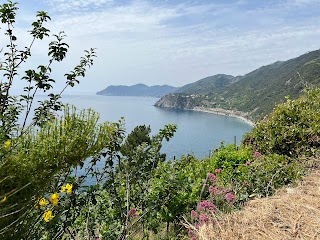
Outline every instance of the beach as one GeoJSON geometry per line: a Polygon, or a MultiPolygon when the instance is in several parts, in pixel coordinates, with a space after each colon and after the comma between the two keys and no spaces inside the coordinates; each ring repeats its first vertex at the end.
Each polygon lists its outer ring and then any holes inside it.
{"type": "Polygon", "coordinates": [[[248,114],[240,111],[228,110],[227,110],[220,108],[210,108],[196,107],[190,110],[196,111],[210,113],[227,116],[230,117],[238,118],[239,119],[254,127],[255,125],[255,123],[251,120],[248,118],[248,114]]]}

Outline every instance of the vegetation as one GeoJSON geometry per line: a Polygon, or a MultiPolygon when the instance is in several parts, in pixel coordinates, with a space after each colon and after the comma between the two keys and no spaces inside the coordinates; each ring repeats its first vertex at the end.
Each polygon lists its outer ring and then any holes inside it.
{"type": "Polygon", "coordinates": [[[230,239],[255,239],[259,240],[272,239],[276,240],[285,239],[318,239],[320,234],[318,230],[320,226],[319,218],[320,214],[318,210],[320,206],[319,198],[320,196],[320,173],[318,169],[302,179],[304,180],[295,188],[284,188],[279,190],[274,196],[265,198],[258,199],[248,202],[244,209],[225,216],[218,224],[212,225],[205,225],[195,230],[193,226],[189,226],[196,232],[199,240],[230,239]]]}
{"type": "Polygon", "coordinates": [[[296,157],[300,155],[311,156],[317,154],[320,143],[320,127],[319,122],[320,118],[320,88],[311,88],[305,90],[303,95],[295,100],[288,99],[284,104],[279,104],[275,110],[261,122],[258,122],[256,126],[251,133],[247,135],[244,141],[263,153],[275,153],[285,155],[292,157],[296,157]]]}
{"type": "MultiPolygon", "coordinates": [[[[205,225],[214,227],[225,215],[243,207],[247,201],[253,198],[269,196],[282,186],[293,183],[304,174],[306,163],[300,160],[299,155],[316,156],[317,152],[319,130],[317,122],[320,117],[318,88],[307,89],[302,97],[279,105],[271,115],[260,122],[254,130],[246,136],[243,145],[238,148],[234,145],[223,145],[208,158],[198,159],[189,155],[173,161],[165,161],[165,155],[161,153],[161,145],[164,140],[168,141],[176,131],[176,125],[167,125],[152,137],[150,126],[138,126],[126,136],[123,119],[114,123],[98,123],[98,115],[92,110],[77,111],[72,107],[63,105],[59,99],[65,88],[57,95],[48,93],[48,100],[41,102],[39,107],[34,110],[32,124],[26,125],[36,93],[40,91],[49,92],[53,89],[54,80],[50,78],[52,61],[62,61],[65,57],[68,49],[63,33],[54,35],[55,39],[49,45],[49,63],[26,71],[22,80],[26,81],[25,95],[14,97],[9,94],[12,83],[17,77],[18,66],[28,59],[33,42],[24,50],[19,50],[15,44],[16,38],[13,27],[18,4],[10,2],[0,5],[0,18],[7,28],[8,45],[4,51],[3,80],[1,87],[0,116],[0,135],[2,144],[0,150],[0,239],[170,239],[197,238],[199,229],[205,225]],[[193,226],[189,232],[184,225],[187,221],[193,226]],[[63,110],[63,114],[57,115],[58,110],[63,110]],[[23,123],[17,120],[23,115],[23,123]]],[[[79,82],[78,77],[85,75],[86,69],[92,65],[95,50],[91,49],[74,69],[66,75],[66,87],[72,87],[79,82]]],[[[49,36],[49,30],[43,26],[51,18],[44,12],[37,12],[38,19],[32,24],[33,28],[30,32],[35,41],[49,36]]]]}
{"type": "Polygon", "coordinates": [[[112,85],[98,92],[97,91],[97,95],[116,96],[144,96],[157,97],[161,97],[169,93],[173,92],[178,88],[166,85],[158,85],[150,86],[150,87],[143,84],[135,84],[137,85],[129,86],[116,86],[112,85]]]}
{"type": "Polygon", "coordinates": [[[164,106],[174,108],[177,106],[181,106],[186,109],[191,109],[195,107],[220,108],[239,111],[247,113],[251,119],[259,120],[274,109],[275,105],[283,102],[285,97],[289,95],[291,99],[296,99],[301,93],[304,88],[309,85],[313,85],[318,86],[320,78],[319,64],[320,58],[320,50],[316,50],[305,54],[296,58],[281,62],[277,62],[260,68],[249,73],[243,76],[234,77],[225,75],[217,75],[203,79],[191,84],[186,85],[180,88],[173,98],[172,94],[163,97],[156,105],[161,106],[159,103],[166,102],[164,106]]]}
{"type": "Polygon", "coordinates": [[[238,80],[239,79],[230,75],[219,74],[217,75],[216,75],[204,78],[193,83],[188,84],[182,87],[175,91],[175,93],[188,94],[202,94],[206,95],[211,93],[222,89],[238,80]]]}

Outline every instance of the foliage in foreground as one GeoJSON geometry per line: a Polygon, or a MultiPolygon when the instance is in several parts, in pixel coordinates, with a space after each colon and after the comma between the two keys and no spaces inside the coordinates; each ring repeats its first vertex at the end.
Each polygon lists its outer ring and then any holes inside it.
{"type": "Polygon", "coordinates": [[[320,145],[320,88],[314,88],[309,88],[304,91],[304,94],[295,100],[288,99],[284,104],[279,104],[273,112],[263,120],[258,123],[251,133],[246,136],[244,142],[252,146],[259,151],[266,154],[273,153],[295,157],[300,155],[311,156],[316,154],[320,145]]]}
{"type": "MultiPolygon", "coordinates": [[[[72,239],[76,238],[91,239],[146,239],[152,236],[164,238],[174,235],[180,238],[187,233],[180,223],[186,219],[198,225],[219,220],[221,213],[230,212],[240,208],[248,200],[254,197],[268,196],[283,185],[291,183],[300,178],[303,172],[303,165],[294,157],[301,153],[312,155],[318,143],[319,89],[309,90],[303,97],[279,106],[265,122],[260,122],[247,139],[247,145],[236,149],[234,145],[223,146],[209,158],[197,159],[192,156],[184,156],[180,160],[165,162],[165,157],[161,152],[162,141],[171,139],[177,126],[167,125],[156,134],[150,137],[150,127],[138,126],[126,137],[123,121],[98,124],[98,115],[91,111],[75,112],[67,107],[62,117],[56,117],[55,112],[62,109],[62,104],[59,100],[64,89],[57,95],[51,94],[35,111],[31,125],[26,125],[35,94],[39,91],[50,91],[54,82],[50,77],[52,61],[63,61],[68,47],[63,41],[64,34],[55,35],[56,40],[49,45],[49,55],[51,59],[47,65],[26,71],[23,80],[27,81],[26,95],[20,95],[18,100],[9,94],[12,82],[17,76],[17,68],[29,57],[31,46],[22,51],[17,50],[16,39],[12,32],[15,19],[16,4],[9,2],[0,7],[1,19],[8,27],[6,34],[9,38],[8,51],[5,52],[4,77],[7,81],[1,84],[2,92],[0,106],[0,136],[3,144],[0,150],[0,235],[2,239],[22,238],[27,239],[72,239]],[[27,111],[22,124],[17,123],[23,109],[27,111]],[[163,228],[167,229],[162,237],[163,228]]],[[[87,67],[91,66],[94,50],[88,52],[72,72],[66,75],[66,87],[78,83],[77,77],[83,76],[87,67]]],[[[42,26],[49,18],[45,12],[39,12],[37,21],[31,25],[35,28],[30,32],[35,39],[41,39],[48,35],[48,30],[42,26]]]]}

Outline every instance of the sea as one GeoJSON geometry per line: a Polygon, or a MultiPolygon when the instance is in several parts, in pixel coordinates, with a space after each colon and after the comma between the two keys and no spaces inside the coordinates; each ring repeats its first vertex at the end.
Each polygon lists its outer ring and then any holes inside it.
{"type": "MultiPolygon", "coordinates": [[[[127,134],[131,132],[135,126],[142,125],[150,125],[152,132],[151,134],[155,134],[167,124],[177,124],[177,130],[173,138],[168,142],[164,141],[163,146],[161,151],[166,154],[168,160],[190,154],[198,158],[202,158],[210,155],[211,151],[219,147],[223,141],[226,144],[233,143],[239,144],[244,134],[251,130],[252,126],[237,118],[207,113],[188,110],[165,109],[156,107],[154,105],[158,98],[148,97],[143,97],[103,96],[91,94],[87,95],[64,95],[62,98],[64,103],[72,104],[78,109],[82,109],[91,108],[100,114],[100,122],[107,121],[117,121],[124,116],[126,130],[127,134]]],[[[36,100],[43,100],[45,96],[38,96],[36,100]]]]}

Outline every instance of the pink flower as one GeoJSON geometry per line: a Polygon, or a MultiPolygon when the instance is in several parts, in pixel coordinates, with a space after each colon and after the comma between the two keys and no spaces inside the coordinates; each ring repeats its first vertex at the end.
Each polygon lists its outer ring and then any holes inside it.
{"type": "Polygon", "coordinates": [[[230,204],[235,197],[234,196],[234,195],[229,192],[227,193],[226,193],[225,197],[226,201],[230,204]]]}
{"type": "Polygon", "coordinates": [[[213,175],[215,174],[209,173],[207,174],[209,175],[207,175],[210,182],[212,182],[212,183],[216,181],[217,180],[217,176],[213,175]]]}
{"type": "Polygon", "coordinates": [[[221,173],[222,169],[220,167],[219,169],[215,169],[215,173],[221,173]]]}
{"type": "Polygon", "coordinates": [[[257,151],[254,152],[254,157],[260,157],[261,155],[261,153],[257,151]]]}
{"type": "Polygon", "coordinates": [[[191,219],[193,220],[199,217],[198,216],[198,215],[196,211],[192,210],[191,213],[191,219]]]}
{"type": "Polygon", "coordinates": [[[199,220],[202,221],[207,221],[208,218],[207,217],[205,214],[200,214],[199,216],[199,220]]]}
{"type": "Polygon", "coordinates": [[[213,186],[209,186],[209,190],[208,188],[209,193],[212,193],[214,191],[214,187],[213,186]]]}
{"type": "Polygon", "coordinates": [[[252,163],[249,161],[247,161],[246,164],[248,166],[252,163]]]}
{"type": "Polygon", "coordinates": [[[191,240],[197,240],[196,236],[194,236],[189,239],[191,240]]]}
{"type": "Polygon", "coordinates": [[[200,202],[198,206],[198,211],[200,211],[200,212],[204,210],[206,205],[205,206],[204,202],[200,202]]]}
{"type": "Polygon", "coordinates": [[[129,217],[134,217],[138,215],[137,212],[136,208],[131,208],[128,213],[128,217],[131,218],[129,217]]]}
{"type": "Polygon", "coordinates": [[[206,209],[213,210],[215,209],[215,205],[211,202],[209,202],[205,200],[201,202],[200,202],[198,206],[198,209],[200,212],[206,209]]]}
{"type": "MultiPolygon", "coordinates": [[[[188,234],[191,240],[192,239],[194,238],[192,237],[195,237],[195,233],[190,229],[189,228],[188,234]]],[[[195,238],[195,239],[196,239],[197,238],[195,238]]]]}

